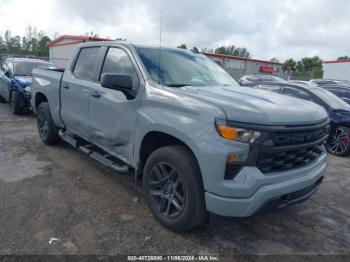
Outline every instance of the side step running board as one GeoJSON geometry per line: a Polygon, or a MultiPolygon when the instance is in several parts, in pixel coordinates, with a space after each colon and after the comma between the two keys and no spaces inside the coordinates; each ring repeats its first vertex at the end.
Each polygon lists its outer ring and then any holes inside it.
{"type": "Polygon", "coordinates": [[[104,166],[113,170],[121,174],[128,174],[130,171],[129,166],[125,164],[120,164],[118,160],[113,156],[104,153],[101,149],[97,147],[92,144],[90,144],[86,141],[81,139],[76,139],[69,135],[67,135],[61,130],[60,129],[59,134],[60,138],[75,148],[91,157],[93,159],[98,162],[104,166]]]}

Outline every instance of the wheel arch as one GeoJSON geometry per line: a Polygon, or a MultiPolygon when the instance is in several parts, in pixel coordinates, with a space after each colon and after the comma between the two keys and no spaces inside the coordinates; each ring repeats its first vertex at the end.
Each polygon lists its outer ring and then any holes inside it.
{"type": "Polygon", "coordinates": [[[34,101],[34,105],[33,103],[34,109],[34,111],[37,112],[38,107],[41,103],[46,102],[48,102],[47,96],[40,92],[38,92],[35,94],[34,101]]]}
{"type": "Polygon", "coordinates": [[[137,160],[138,166],[137,164],[138,174],[140,175],[148,158],[156,149],[167,146],[178,145],[184,146],[192,155],[200,171],[200,167],[199,162],[194,149],[190,145],[190,144],[183,139],[173,134],[163,131],[149,131],[144,135],[140,144],[139,149],[136,154],[137,160]]]}

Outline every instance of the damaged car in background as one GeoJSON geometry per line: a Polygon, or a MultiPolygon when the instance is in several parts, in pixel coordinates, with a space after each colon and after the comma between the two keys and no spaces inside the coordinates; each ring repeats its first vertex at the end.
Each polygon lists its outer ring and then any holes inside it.
{"type": "Polygon", "coordinates": [[[26,110],[30,108],[31,102],[31,94],[32,72],[34,68],[52,69],[56,67],[55,66],[43,60],[38,59],[22,58],[14,58],[10,57],[3,60],[1,64],[0,75],[0,102],[7,102],[12,104],[13,114],[21,114],[26,110]]]}

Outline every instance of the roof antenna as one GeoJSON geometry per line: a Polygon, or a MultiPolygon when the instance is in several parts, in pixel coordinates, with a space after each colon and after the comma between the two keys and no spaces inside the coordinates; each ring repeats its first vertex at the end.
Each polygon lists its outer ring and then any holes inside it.
{"type": "Polygon", "coordinates": [[[162,7],[160,10],[160,25],[159,42],[159,51],[158,60],[159,58],[158,65],[158,81],[162,86],[163,88],[163,82],[161,83],[161,69],[160,70],[161,62],[161,54],[162,38],[162,24],[163,20],[162,13],[162,7]]]}

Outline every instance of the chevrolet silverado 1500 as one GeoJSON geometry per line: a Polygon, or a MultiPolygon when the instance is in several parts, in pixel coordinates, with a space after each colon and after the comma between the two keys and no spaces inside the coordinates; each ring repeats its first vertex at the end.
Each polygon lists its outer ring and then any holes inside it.
{"type": "Polygon", "coordinates": [[[326,166],[326,154],[323,144],[327,137],[329,119],[325,110],[314,103],[265,91],[242,87],[225,71],[205,56],[181,49],[135,45],[122,42],[84,43],[78,47],[65,71],[34,69],[32,89],[33,93],[32,106],[36,112],[39,135],[44,143],[51,145],[62,139],[97,161],[121,174],[134,174],[136,179],[142,179],[146,200],[155,217],[165,226],[176,231],[188,230],[204,222],[209,212],[223,216],[246,217],[268,210],[285,207],[303,201],[316,191],[323,177],[326,166]]]}

